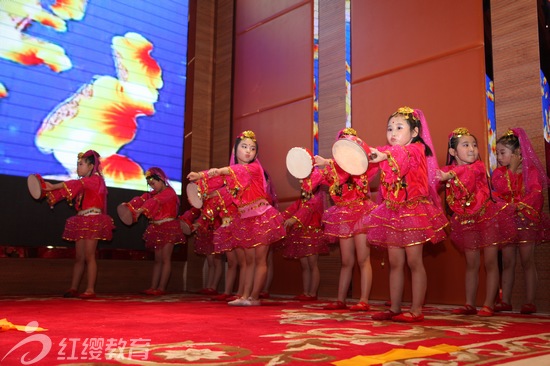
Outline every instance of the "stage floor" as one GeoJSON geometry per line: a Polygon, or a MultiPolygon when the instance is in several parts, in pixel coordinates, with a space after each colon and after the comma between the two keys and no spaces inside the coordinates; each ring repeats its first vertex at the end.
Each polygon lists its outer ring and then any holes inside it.
{"type": "Polygon", "coordinates": [[[372,311],[322,310],[330,300],[326,299],[310,302],[300,302],[281,297],[262,300],[262,305],[254,307],[235,307],[195,294],[172,294],[156,297],[123,294],[119,295],[102,295],[93,300],[67,299],[59,297],[39,296],[0,297],[2,334],[0,338],[0,365],[95,365],[118,364],[145,365],[328,365],[437,365],[518,365],[550,364],[550,316],[545,314],[525,315],[505,313],[489,317],[451,315],[449,306],[425,305],[425,321],[411,324],[388,321],[372,321],[371,314],[387,309],[382,303],[372,303],[372,311]]]}

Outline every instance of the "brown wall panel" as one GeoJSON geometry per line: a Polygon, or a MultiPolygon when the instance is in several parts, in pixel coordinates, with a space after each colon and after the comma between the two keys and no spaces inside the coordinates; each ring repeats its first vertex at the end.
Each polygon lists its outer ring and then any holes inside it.
{"type": "Polygon", "coordinates": [[[236,16],[238,20],[235,29],[237,34],[258,26],[265,22],[286,12],[292,11],[296,7],[306,4],[311,4],[312,0],[285,0],[269,1],[247,0],[236,0],[236,7],[237,11],[236,16]]]}
{"type": "MultiPolygon", "coordinates": [[[[491,26],[493,38],[494,77],[495,93],[495,102],[497,129],[497,136],[501,136],[510,127],[523,127],[543,164],[545,164],[545,144],[542,130],[540,76],[539,44],[537,4],[536,0],[513,1],[507,0],[491,0],[491,26]]],[[[550,251],[547,244],[535,248],[535,263],[538,274],[538,281],[535,302],[539,311],[548,312],[550,308],[550,251]]],[[[525,302],[525,278],[518,258],[515,282],[513,290],[512,304],[516,310],[525,302]]],[[[544,190],[545,202],[543,210],[548,213],[548,191],[544,190]]]]}
{"type": "Polygon", "coordinates": [[[299,196],[299,185],[297,179],[290,175],[286,168],[286,154],[291,147],[304,147],[312,149],[313,137],[311,122],[313,111],[313,103],[311,98],[241,118],[235,118],[234,123],[234,138],[241,132],[249,129],[255,132],[259,147],[259,158],[263,166],[269,173],[272,178],[279,199],[282,203],[294,200],[299,196]]]}
{"type": "Polygon", "coordinates": [[[352,82],[391,71],[397,68],[454,53],[464,49],[483,46],[483,22],[482,1],[476,0],[454,1],[428,0],[416,1],[398,0],[396,1],[352,1],[352,39],[353,43],[352,54],[352,82]]]}
{"type": "Polygon", "coordinates": [[[234,94],[234,117],[240,117],[310,97],[312,93],[313,35],[312,9],[310,4],[306,4],[265,23],[247,32],[237,35],[235,42],[234,94]]]}
{"type": "Polygon", "coordinates": [[[319,155],[326,157],[331,157],[331,148],[339,130],[345,127],[346,119],[346,61],[345,34],[346,30],[345,21],[345,0],[319,0],[319,27],[320,31],[319,38],[319,93],[318,97],[319,105],[319,155]]]}
{"type": "Polygon", "coordinates": [[[477,48],[448,57],[417,65],[390,73],[352,86],[352,125],[370,146],[386,145],[386,125],[388,116],[401,106],[406,105],[423,110],[428,123],[440,165],[444,164],[447,151],[447,136],[456,127],[467,127],[476,135],[480,143],[480,150],[483,157],[487,150],[485,142],[485,103],[484,52],[482,48],[477,48]]]}

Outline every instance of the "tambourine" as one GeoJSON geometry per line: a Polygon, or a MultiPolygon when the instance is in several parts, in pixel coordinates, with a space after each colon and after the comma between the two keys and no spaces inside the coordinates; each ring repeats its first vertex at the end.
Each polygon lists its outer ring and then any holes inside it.
{"type": "Polygon", "coordinates": [[[315,163],[313,154],[306,148],[300,147],[292,147],[288,152],[286,158],[286,163],[287,169],[291,175],[298,179],[302,179],[306,178],[310,175],[314,168],[314,163],[315,163]]]}
{"type": "Polygon", "coordinates": [[[366,143],[357,136],[349,135],[345,135],[339,139],[333,144],[332,151],[333,158],[340,167],[346,172],[352,175],[359,175],[364,174],[367,170],[369,162],[368,161],[368,157],[370,153],[370,149],[366,143]]]}
{"type": "Polygon", "coordinates": [[[27,181],[28,189],[30,194],[34,199],[38,200],[44,198],[46,195],[45,187],[46,189],[46,184],[43,178],[38,174],[32,174],[28,176],[27,181]]]}
{"type": "Polygon", "coordinates": [[[198,186],[196,183],[190,182],[186,187],[186,191],[188,200],[191,205],[196,208],[202,208],[203,204],[203,201],[201,196],[199,192],[198,186]]]}
{"type": "Polygon", "coordinates": [[[180,226],[183,233],[188,236],[191,235],[192,231],[190,225],[186,222],[185,221],[180,219],[180,226]]]}
{"type": "Polygon", "coordinates": [[[117,206],[117,212],[120,219],[123,223],[129,226],[136,222],[137,218],[135,214],[128,204],[127,203],[123,203],[117,206]]]}

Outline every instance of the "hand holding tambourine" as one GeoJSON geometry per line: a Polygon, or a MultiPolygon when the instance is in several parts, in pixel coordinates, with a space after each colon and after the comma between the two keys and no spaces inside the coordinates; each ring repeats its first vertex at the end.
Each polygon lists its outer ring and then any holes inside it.
{"type": "Polygon", "coordinates": [[[310,176],[314,168],[314,163],[315,163],[313,155],[307,148],[299,147],[292,147],[288,152],[286,158],[286,165],[288,170],[291,175],[298,179],[302,179],[306,178],[310,176]]]}

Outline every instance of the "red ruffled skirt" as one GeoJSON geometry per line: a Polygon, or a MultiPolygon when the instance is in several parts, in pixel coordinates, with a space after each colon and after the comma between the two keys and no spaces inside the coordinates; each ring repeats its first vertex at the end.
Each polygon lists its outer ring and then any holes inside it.
{"type": "Polygon", "coordinates": [[[472,215],[466,215],[454,214],[451,218],[451,233],[450,237],[454,245],[461,251],[470,250],[477,250],[488,246],[509,244],[517,234],[517,229],[512,218],[514,214],[514,207],[501,201],[495,202],[488,200],[484,208],[472,215]]]}
{"type": "Polygon", "coordinates": [[[213,239],[214,251],[216,253],[221,253],[232,250],[237,247],[237,242],[232,233],[232,224],[225,226],[221,226],[216,229],[213,235],[213,239]]]}
{"type": "Polygon", "coordinates": [[[213,245],[214,231],[212,230],[197,230],[195,233],[194,248],[194,252],[199,255],[207,255],[214,254],[214,243],[213,245]]]}
{"type": "MultiPolygon", "coordinates": [[[[235,245],[246,249],[255,247],[261,245],[269,245],[278,241],[285,237],[286,231],[284,227],[284,220],[280,212],[270,206],[263,214],[245,218],[235,218],[227,228],[230,228],[235,245]]],[[[216,249],[224,244],[220,242],[221,236],[215,234],[214,243],[216,249]]]]}
{"type": "Polygon", "coordinates": [[[349,238],[360,232],[361,225],[357,226],[358,222],[366,217],[377,207],[375,203],[369,200],[363,201],[356,201],[343,204],[337,204],[325,210],[323,217],[324,233],[325,235],[339,238],[349,238]]]}
{"type": "Polygon", "coordinates": [[[295,259],[301,258],[317,254],[329,254],[328,238],[324,234],[322,228],[316,228],[310,227],[306,228],[300,227],[301,228],[292,229],[288,232],[286,237],[282,240],[282,255],[284,258],[295,259]]]}
{"type": "Polygon", "coordinates": [[[171,244],[175,245],[184,243],[186,242],[186,238],[181,228],[179,220],[175,219],[173,220],[167,221],[160,224],[156,224],[150,223],[143,234],[143,239],[144,239],[146,248],[151,249],[160,249],[166,245],[171,244]]]}
{"type": "Polygon", "coordinates": [[[504,245],[540,244],[546,242],[550,242],[550,217],[544,213],[541,214],[541,218],[539,222],[535,222],[526,217],[520,217],[516,212],[515,221],[517,229],[517,234],[512,243],[504,245]]]}
{"type": "Polygon", "coordinates": [[[442,241],[447,237],[444,228],[448,225],[448,221],[442,209],[439,208],[426,199],[420,198],[421,199],[412,200],[405,202],[397,202],[385,201],[381,204],[367,216],[362,218],[361,222],[357,224],[361,229],[360,231],[366,233],[368,242],[372,245],[388,248],[389,247],[404,247],[421,244],[428,242],[437,243],[442,241]]]}
{"type": "Polygon", "coordinates": [[[69,241],[77,241],[81,239],[112,240],[112,231],[114,230],[115,226],[112,218],[105,214],[98,214],[96,215],[79,215],[73,216],[67,219],[62,238],[69,241]]]}

